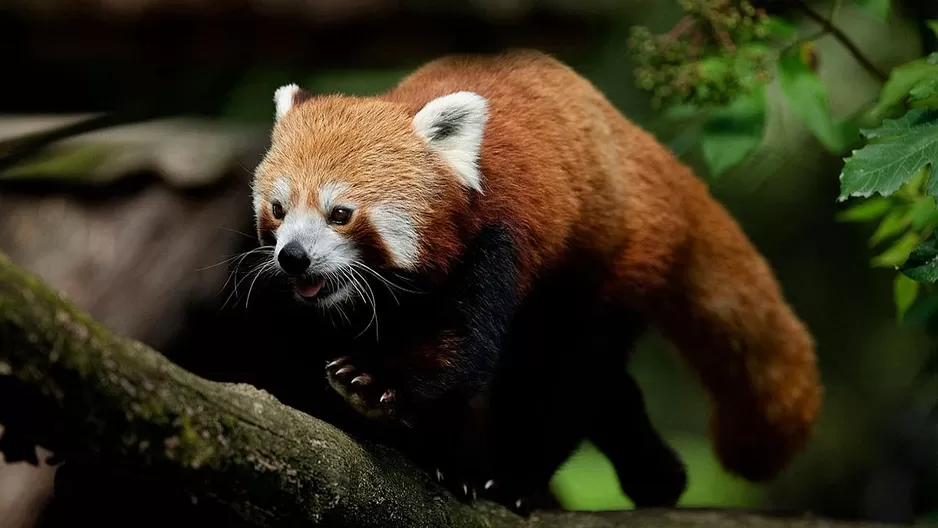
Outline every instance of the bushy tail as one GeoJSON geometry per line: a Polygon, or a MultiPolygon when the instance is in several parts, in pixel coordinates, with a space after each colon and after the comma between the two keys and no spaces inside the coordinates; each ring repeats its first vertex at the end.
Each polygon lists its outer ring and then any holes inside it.
{"type": "Polygon", "coordinates": [[[763,481],[775,477],[810,439],[820,410],[822,395],[812,337],[785,300],[773,272],[736,223],[699,180],[692,178],[685,188],[684,211],[689,222],[686,264],[667,301],[656,309],[659,325],[701,379],[714,404],[711,426],[717,455],[727,470],[751,481],[763,481]]]}

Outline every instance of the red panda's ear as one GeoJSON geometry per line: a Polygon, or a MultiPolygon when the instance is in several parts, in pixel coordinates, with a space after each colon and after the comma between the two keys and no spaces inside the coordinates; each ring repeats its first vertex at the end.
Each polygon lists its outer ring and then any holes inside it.
{"type": "Polygon", "coordinates": [[[313,93],[302,89],[295,83],[282,86],[275,91],[273,99],[275,104],[275,121],[279,121],[293,106],[313,97],[313,93]]]}
{"type": "Polygon", "coordinates": [[[488,101],[482,96],[473,92],[463,91],[442,96],[428,102],[413,118],[413,129],[427,141],[429,147],[437,152],[451,167],[464,185],[479,192],[482,190],[481,177],[477,165],[485,126],[488,119],[488,101]]]}

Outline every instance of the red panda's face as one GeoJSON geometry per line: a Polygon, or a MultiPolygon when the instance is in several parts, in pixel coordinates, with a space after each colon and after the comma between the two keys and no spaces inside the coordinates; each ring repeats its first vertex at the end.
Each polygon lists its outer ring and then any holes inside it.
{"type": "Polygon", "coordinates": [[[456,94],[456,101],[436,100],[415,116],[409,116],[402,106],[373,99],[337,97],[304,97],[301,105],[298,88],[286,87],[276,92],[277,119],[268,153],[256,169],[253,190],[258,234],[263,244],[273,247],[272,255],[278,269],[293,279],[299,297],[326,307],[365,296],[367,278],[391,269],[417,271],[433,243],[424,238],[446,211],[444,195],[453,185],[478,189],[479,180],[475,165],[485,117],[484,99],[478,96],[456,94]]]}

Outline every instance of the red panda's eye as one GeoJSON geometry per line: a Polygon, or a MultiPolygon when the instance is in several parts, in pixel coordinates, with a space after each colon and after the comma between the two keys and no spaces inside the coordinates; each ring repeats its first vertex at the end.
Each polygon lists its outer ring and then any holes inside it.
{"type": "Polygon", "coordinates": [[[284,219],[285,213],[281,204],[276,202],[272,204],[272,213],[275,219],[280,220],[284,219]]]}
{"type": "Polygon", "coordinates": [[[350,219],[352,215],[352,211],[350,209],[342,207],[336,207],[331,211],[330,216],[330,222],[339,225],[343,225],[347,223],[350,219]]]}

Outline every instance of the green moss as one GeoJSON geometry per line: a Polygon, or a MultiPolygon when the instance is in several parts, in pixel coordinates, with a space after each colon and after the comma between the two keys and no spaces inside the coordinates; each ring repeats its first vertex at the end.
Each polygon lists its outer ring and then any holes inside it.
{"type": "Polygon", "coordinates": [[[221,424],[223,427],[225,433],[232,431],[236,429],[238,424],[236,419],[231,415],[224,415],[220,417],[221,424]]]}
{"type": "Polygon", "coordinates": [[[210,440],[201,436],[192,423],[190,417],[184,415],[178,421],[178,431],[177,435],[178,439],[177,454],[181,463],[185,466],[193,468],[198,468],[205,464],[213,465],[214,459],[215,449],[210,440]]]}
{"type": "Polygon", "coordinates": [[[167,425],[171,423],[170,417],[165,410],[161,401],[157,398],[151,398],[135,405],[134,411],[138,417],[142,419],[157,425],[167,425]]]}

